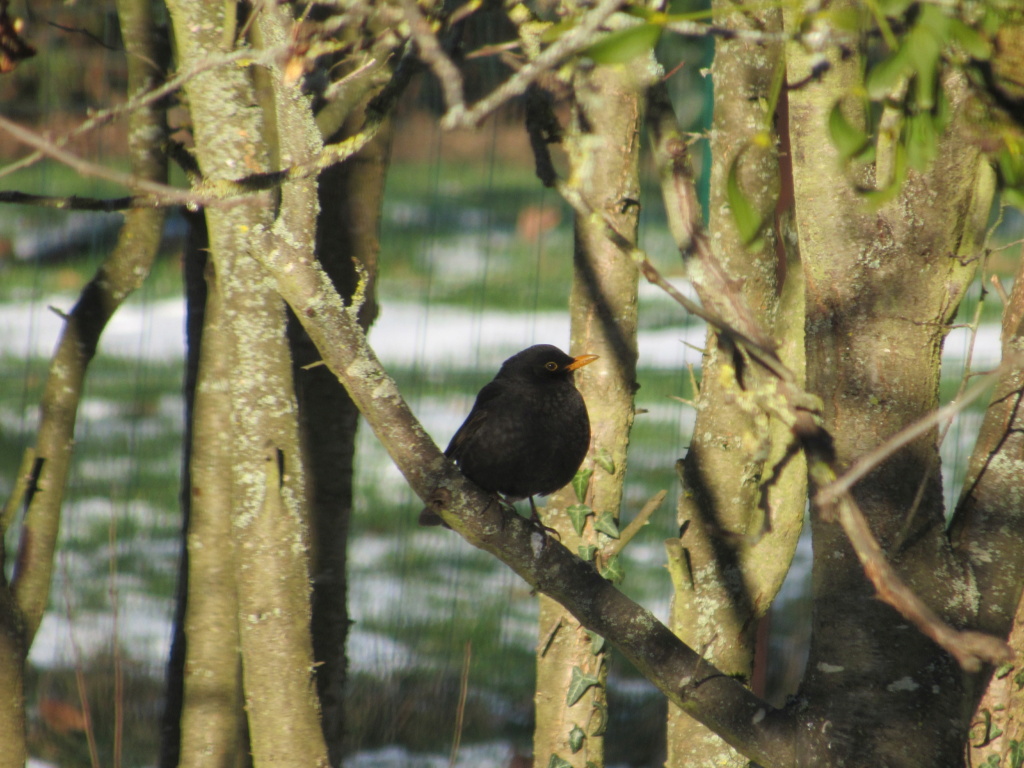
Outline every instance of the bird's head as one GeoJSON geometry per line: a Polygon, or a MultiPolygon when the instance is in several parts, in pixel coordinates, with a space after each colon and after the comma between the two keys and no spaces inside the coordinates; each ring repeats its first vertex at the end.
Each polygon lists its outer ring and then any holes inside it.
{"type": "Polygon", "coordinates": [[[547,379],[567,378],[574,371],[598,359],[598,355],[586,354],[573,357],[554,346],[545,344],[532,346],[518,353],[505,361],[498,375],[508,377],[525,377],[547,379]]]}

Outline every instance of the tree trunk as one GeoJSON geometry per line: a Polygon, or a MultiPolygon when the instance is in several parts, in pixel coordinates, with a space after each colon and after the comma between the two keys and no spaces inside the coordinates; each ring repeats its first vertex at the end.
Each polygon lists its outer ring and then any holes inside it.
{"type": "MultiPolygon", "coordinates": [[[[160,208],[139,208],[127,212],[116,245],[78,299],[68,316],[52,361],[40,406],[41,417],[32,463],[22,467],[18,481],[26,507],[19,539],[19,550],[9,586],[6,579],[3,541],[11,519],[4,514],[0,522],[0,737],[0,767],[23,767],[27,757],[25,739],[24,667],[30,647],[49,602],[54,553],[57,544],[64,493],[71,466],[77,413],[88,367],[105,326],[119,306],[146,279],[160,244],[166,212],[160,208]]],[[[119,0],[117,7],[128,59],[128,89],[131,94],[151,88],[163,75],[164,56],[149,0],[119,0]]],[[[166,181],[167,169],[162,143],[166,132],[165,115],[161,107],[151,105],[131,111],[127,128],[130,170],[138,178],[159,182],[166,181]]],[[[12,512],[20,501],[12,498],[12,512]]]]}
{"type": "MultiPolygon", "coordinates": [[[[937,406],[941,343],[971,274],[991,202],[991,185],[975,151],[960,136],[962,95],[951,81],[952,125],[940,142],[935,165],[927,174],[911,173],[898,198],[873,212],[855,194],[827,132],[827,117],[834,103],[861,82],[861,63],[855,56],[843,61],[837,53],[829,57],[827,73],[790,91],[789,114],[797,224],[807,289],[807,375],[809,391],[820,396],[840,468],[937,406]]],[[[804,733],[803,765],[891,766],[962,766],[965,730],[963,674],[952,659],[877,598],[842,530],[815,510],[811,515],[814,545],[812,641],[800,702],[814,716],[804,733]]],[[[971,618],[970,580],[946,541],[935,430],[886,459],[852,490],[853,496],[902,578],[946,620],[961,626],[971,618]],[[922,493],[915,514],[911,514],[920,487],[922,493]]],[[[789,51],[789,82],[805,80],[817,60],[794,44],[789,51]]],[[[865,167],[858,181],[866,186],[887,175],[890,147],[881,146],[875,168],[865,167]]]]}
{"type": "MultiPolygon", "coordinates": [[[[756,631],[788,571],[802,526],[807,492],[803,455],[787,458],[792,439],[789,428],[760,410],[744,407],[734,370],[744,377],[742,362],[730,344],[719,344],[717,331],[709,328],[693,435],[681,469],[682,489],[679,499],[680,546],[668,548],[676,559],[672,630],[726,673],[749,683],[753,670],[756,631]]],[[[780,161],[771,106],[776,104],[782,72],[782,44],[752,45],[745,41],[718,41],[713,68],[715,98],[712,143],[710,230],[714,255],[732,280],[737,280],[758,324],[782,344],[779,355],[803,383],[802,285],[797,258],[788,256],[783,239],[778,237],[776,214],[780,188],[780,161]],[[736,213],[730,206],[730,183],[737,183],[763,223],[755,242],[737,226],[736,213]]],[[[668,766],[746,765],[748,760],[678,708],[669,707],[668,766]]],[[[724,26],[741,29],[782,30],[781,11],[771,9],[755,14],[735,14],[719,19],[724,26]]]]}
{"type": "MultiPolygon", "coordinates": [[[[574,277],[571,301],[571,354],[600,354],[600,359],[577,373],[577,385],[587,402],[592,428],[591,450],[581,469],[593,471],[581,500],[570,486],[552,496],[544,515],[545,523],[558,531],[562,545],[597,562],[598,567],[615,580],[619,562],[602,558],[602,549],[614,540],[620,514],[629,432],[633,422],[637,345],[637,268],[628,255],[607,236],[603,220],[577,215],[575,224],[574,277]],[[578,532],[568,509],[585,504],[590,510],[578,532]]],[[[603,736],[608,717],[606,696],[607,652],[603,640],[586,632],[577,619],[548,597],[540,597],[540,615],[534,745],[534,766],[544,768],[556,755],[571,766],[604,765],[603,736]],[[581,692],[580,681],[594,681],[581,692]]],[[[638,156],[643,83],[623,66],[599,66],[588,72],[578,72],[573,83],[573,118],[565,141],[571,164],[570,175],[588,207],[610,218],[620,233],[635,243],[639,210],[638,156]]]]}
{"type": "MultiPolygon", "coordinates": [[[[298,249],[311,256],[316,214],[315,181],[284,183],[279,195],[257,194],[232,207],[210,207],[206,212],[214,279],[223,309],[229,368],[231,467],[231,531],[235,556],[238,631],[245,703],[254,764],[316,766],[328,764],[312,680],[313,658],[309,627],[310,621],[306,492],[283,304],[254,255],[258,252],[298,249]]],[[[208,182],[236,178],[240,172],[264,172],[306,160],[318,140],[309,110],[295,88],[274,68],[265,78],[240,67],[227,67],[192,79],[187,87],[200,169],[208,182]]],[[[224,13],[230,6],[182,1],[169,4],[182,64],[209,59],[234,44],[235,18],[224,13]]],[[[255,18],[252,33],[258,45],[279,46],[288,35],[287,9],[265,8],[255,18]]],[[[208,546],[230,547],[228,541],[208,542],[208,546]]],[[[204,583],[198,573],[189,580],[204,583]]]]}
{"type": "MultiPolygon", "coordinates": [[[[312,635],[317,666],[316,681],[322,712],[322,725],[333,767],[341,764],[345,736],[344,691],[347,671],[346,644],[350,622],[347,611],[347,546],[353,499],[353,463],[359,412],[341,385],[325,366],[304,370],[304,366],[320,360],[320,354],[292,314],[289,326],[306,461],[310,474],[313,553],[312,635]]],[[[360,325],[367,330],[377,315],[375,288],[379,247],[379,230],[391,132],[389,123],[363,151],[343,163],[325,170],[319,177],[320,209],[317,234],[317,257],[341,296],[350,304],[357,295],[361,297],[360,325]]],[[[355,129],[354,120],[335,136],[324,137],[330,142],[339,141],[355,129]]],[[[353,112],[363,115],[365,103],[353,112]]]]}

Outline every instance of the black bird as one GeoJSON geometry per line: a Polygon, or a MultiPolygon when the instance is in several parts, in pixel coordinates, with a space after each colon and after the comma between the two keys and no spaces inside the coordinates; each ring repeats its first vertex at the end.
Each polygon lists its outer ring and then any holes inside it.
{"type": "MultiPolygon", "coordinates": [[[[506,360],[493,380],[480,391],[468,417],[452,438],[444,454],[454,460],[464,475],[486,491],[499,494],[508,502],[529,498],[534,522],[540,524],[532,497],[553,493],[572,479],[586,455],[590,441],[590,424],[585,402],[573,383],[573,371],[596,360],[598,356],[589,354],[571,357],[553,345],[534,345],[506,360]]],[[[428,507],[419,516],[422,525],[438,525],[441,519],[428,507]]]]}

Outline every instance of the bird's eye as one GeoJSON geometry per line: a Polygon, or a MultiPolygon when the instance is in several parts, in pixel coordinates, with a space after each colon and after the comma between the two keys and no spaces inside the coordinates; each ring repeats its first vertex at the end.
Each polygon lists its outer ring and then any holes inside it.
{"type": "Polygon", "coordinates": [[[552,372],[557,371],[559,367],[557,363],[553,361],[548,361],[550,362],[545,363],[544,367],[547,371],[552,372]]]}

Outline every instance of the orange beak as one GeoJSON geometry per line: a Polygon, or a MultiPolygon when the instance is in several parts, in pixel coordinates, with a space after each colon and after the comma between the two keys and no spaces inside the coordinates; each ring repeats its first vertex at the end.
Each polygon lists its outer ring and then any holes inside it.
{"type": "Polygon", "coordinates": [[[572,362],[565,367],[566,370],[573,371],[589,364],[600,358],[598,355],[588,354],[584,354],[574,358],[572,362]]]}

